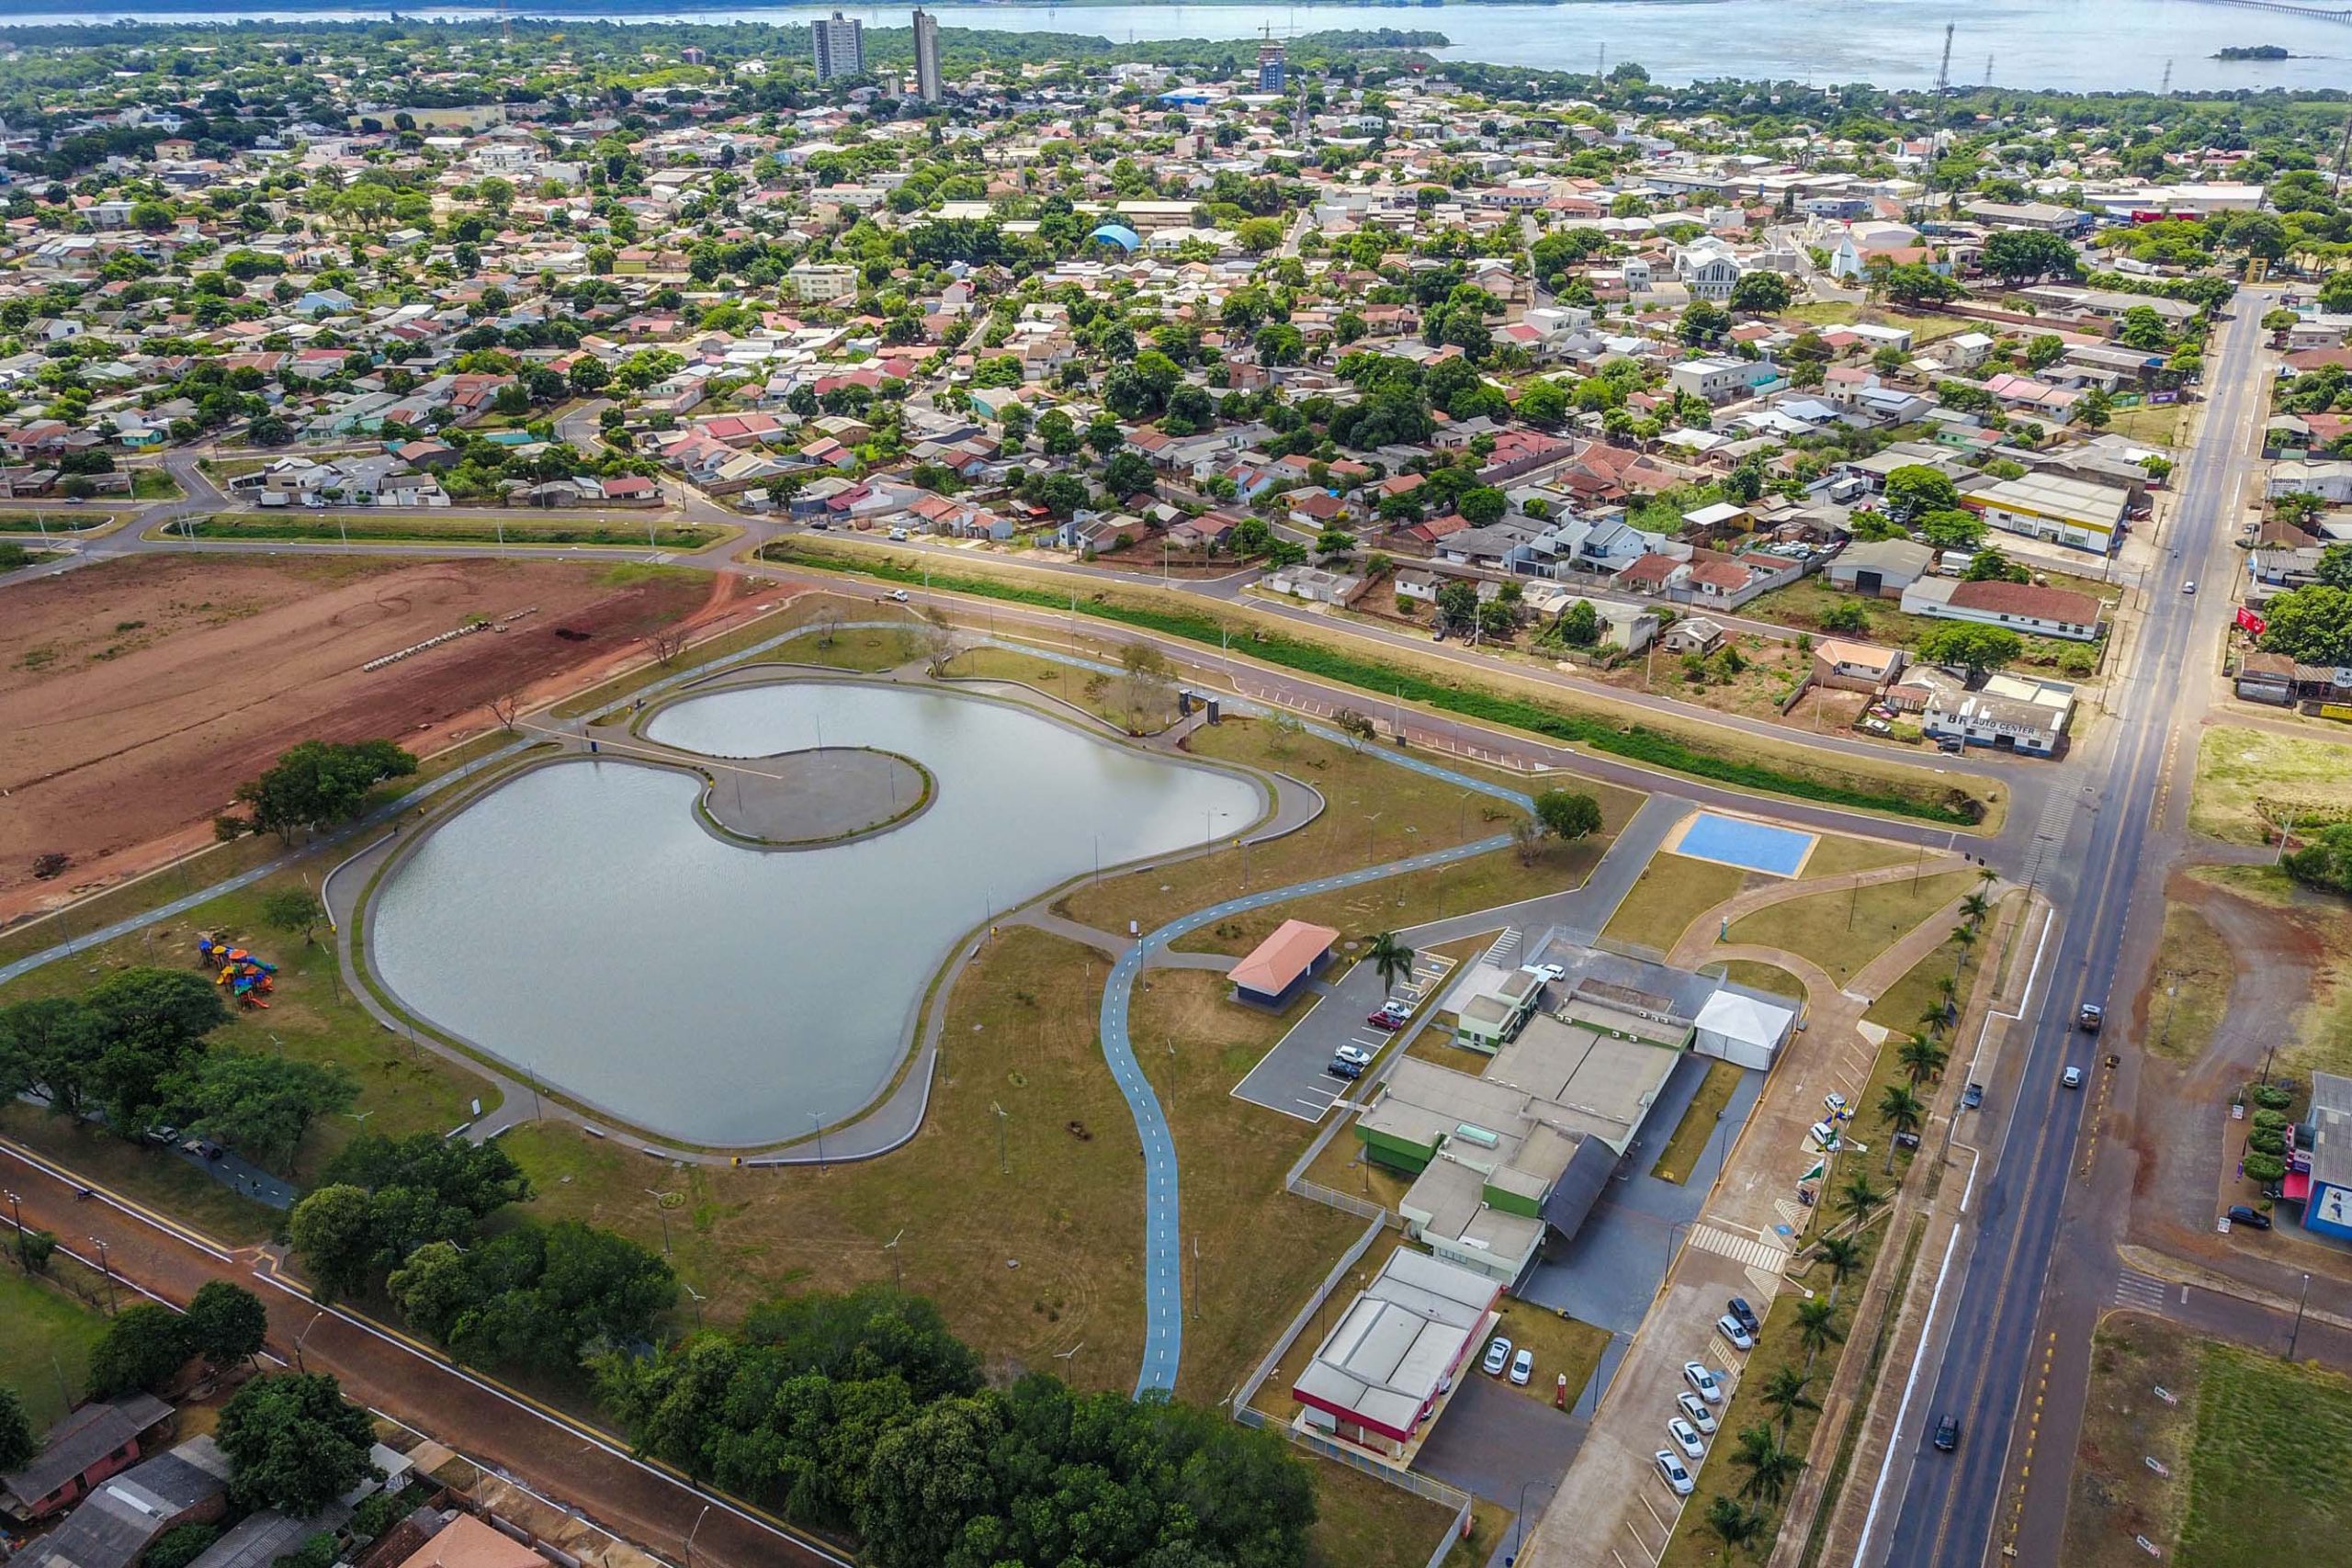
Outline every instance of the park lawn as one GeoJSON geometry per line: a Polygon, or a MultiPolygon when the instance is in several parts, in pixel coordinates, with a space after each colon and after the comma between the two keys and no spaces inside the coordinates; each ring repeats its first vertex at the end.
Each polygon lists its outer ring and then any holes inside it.
{"type": "Polygon", "coordinates": [[[2143,404],[2137,407],[2112,410],[2106,433],[2122,435],[2142,444],[2168,447],[2177,445],[2179,425],[2188,405],[2177,403],[2168,405],[2143,404]]]}
{"type": "Polygon", "coordinates": [[[369,510],[354,513],[295,513],[290,510],[268,513],[230,513],[176,521],[165,525],[170,536],[210,539],[418,541],[432,543],[476,543],[650,549],[698,550],[741,533],[730,525],[669,523],[650,516],[647,526],[616,519],[591,523],[517,512],[513,517],[492,520],[422,513],[379,514],[369,510]]]}
{"type": "Polygon", "coordinates": [[[1780,966],[1751,960],[1736,959],[1724,961],[1724,978],[1732,983],[1747,986],[1800,1002],[1808,999],[1807,988],[1798,977],[1780,966]]]}
{"type": "MultiPolygon", "coordinates": [[[[1303,1174],[1306,1180],[1382,1205],[1393,1213],[1413,1184],[1413,1179],[1365,1158],[1363,1143],[1351,1127],[1334,1136],[1303,1174]]],[[[1437,1033],[1427,1030],[1408,1052],[1409,1055],[1441,1061],[1446,1066],[1476,1074],[1488,1059],[1457,1047],[1440,1046],[1424,1049],[1437,1033]],[[1432,1049],[1449,1051],[1451,1059],[1431,1055],[1432,1049]]]]}
{"type": "Polygon", "coordinates": [[[2279,869],[2267,866],[2198,866],[2189,874],[2220,885],[2236,895],[2286,913],[2308,934],[2320,960],[2310,968],[2298,967],[2309,998],[2298,1018],[2292,1039],[2281,1042],[2277,1059],[2279,1068],[2297,1075],[2315,1070],[2352,1076],[2352,908],[2343,900],[2299,886],[2279,869]]]}
{"type": "Polygon", "coordinates": [[[2270,829],[2294,820],[2309,829],[2352,817],[2352,746],[2237,727],[2215,726],[2206,729],[2200,741],[2189,809],[2189,826],[2198,833],[2227,842],[2254,845],[2269,842],[2270,829]]]}
{"type": "Polygon", "coordinates": [[[1170,682],[1137,683],[1122,675],[1084,669],[1015,649],[989,646],[968,649],[956,655],[941,672],[947,678],[1000,680],[1018,682],[1081,709],[1130,734],[1157,734],[1170,728],[1178,718],[1175,686],[1170,682]]]}
{"type": "Polygon", "coordinates": [[[1849,980],[1887,946],[1979,884],[1974,870],[1957,870],[1917,878],[1906,878],[1780,901],[1733,922],[1725,939],[1731,943],[1777,947],[1812,960],[1839,984],[1849,980]]]}
{"type": "Polygon", "coordinates": [[[851,627],[834,631],[828,637],[800,639],[778,651],[778,656],[796,663],[868,672],[890,670],[923,656],[917,631],[912,626],[904,628],[851,627]]]}
{"type": "Polygon", "coordinates": [[[1317,1128],[1233,1097],[1231,1061],[1246,1056],[1252,1063],[1283,1033],[1286,1022],[1227,1000],[1225,977],[1206,970],[1150,971],[1151,990],[1136,990],[1130,1010],[1129,1035],[1169,1122],[1180,1161],[1186,1260],[1192,1297],[1178,1383],[1179,1395],[1204,1403],[1228,1397],[1264,1354],[1282,1315],[1267,1303],[1303,1301],[1365,1228],[1365,1221],[1284,1190],[1283,1175],[1305,1150],[1317,1128]]]}
{"type": "MultiPolygon", "coordinates": [[[[937,1301],[953,1331],[980,1352],[993,1377],[1051,1370],[1080,1388],[1132,1390],[1143,1344],[1141,1166],[1132,1119],[1102,1057],[1095,1026],[1109,964],[1091,949],[1026,927],[1009,927],[962,973],[945,1001],[944,1058],[921,1133],[908,1145],[872,1160],[786,1168],[657,1167],[626,1143],[594,1138],[565,1123],[517,1127],[501,1142],[532,1176],[537,1195],[524,1211],[536,1219],[579,1218],[620,1230],[646,1246],[662,1246],[662,1219],[647,1190],[657,1183],[682,1195],[669,1220],[673,1262],[715,1323],[732,1323],[759,1301],[813,1289],[842,1291],[903,1273],[904,1289],[937,1301]]],[[[1187,1167],[1187,1223],[1213,1224],[1192,1182],[1209,1178],[1187,1167]]],[[[1220,1338],[1220,1325],[1206,1320],[1193,1328],[1205,1347],[1220,1338]]]]}
{"type": "Polygon", "coordinates": [[[2192,1062],[2201,1055],[2218,1028],[2236,976],[2236,966],[2228,944],[2199,911],[2191,906],[2166,901],[2159,962],[2151,974],[2152,990],[2145,1011],[2147,1048],[2176,1062],[2192,1062]]]}
{"type": "MultiPolygon", "coordinates": [[[[274,931],[261,919],[262,898],[278,887],[304,885],[297,873],[283,873],[260,884],[222,896],[179,917],[33,971],[0,992],[0,1001],[82,992],[106,972],[138,964],[195,968],[195,933],[224,933],[277,966],[277,987],[266,1010],[231,1009],[231,1021],[209,1037],[215,1047],[336,1066],[350,1073],[359,1090],[355,1114],[365,1114],[368,1131],[398,1137],[415,1132],[443,1133],[470,1119],[469,1101],[480,1097],[487,1108],[498,1099],[489,1083],[467,1068],[412,1047],[368,1015],[342,982],[323,919],[307,944],[301,933],[274,931]]],[[[311,1122],[289,1175],[306,1183],[358,1129],[354,1116],[334,1115],[311,1122]]],[[[157,1151],[136,1151],[141,1162],[184,1169],[178,1160],[157,1151]]]]}
{"type": "MultiPolygon", "coordinates": [[[[1565,1374],[1570,1410],[1589,1382],[1611,1337],[1607,1330],[1569,1318],[1553,1310],[1507,1294],[1499,1301],[1499,1321],[1487,1338],[1498,1334],[1511,1340],[1515,1350],[1524,1348],[1535,1352],[1530,1381],[1524,1385],[1511,1385],[1507,1377],[1498,1380],[1504,1388],[1550,1407],[1554,1401],[1559,1378],[1565,1374]]],[[[1481,1341],[1476,1352],[1483,1357],[1485,1341],[1481,1341]]]]}
{"type": "Polygon", "coordinates": [[[1710,1061],[1702,1082],[1654,1164],[1649,1174],[1660,1179],[1679,1184],[1695,1168],[1722,1113],[1736,1088],[1741,1069],[1724,1060],[1710,1061]]]}
{"type": "Polygon", "coordinates": [[[1549,842],[1528,863],[1513,849],[1499,849],[1456,863],[1272,905],[1233,915],[1181,940],[1178,950],[1244,954],[1253,949],[1287,919],[1298,919],[1340,930],[1341,957],[1352,956],[1378,931],[1493,908],[1581,886],[1606,850],[1603,840],[1590,839],[1573,844],[1549,842]]]}
{"type": "MultiPolygon", "coordinates": [[[[1311,732],[1293,732],[1264,719],[1229,719],[1184,738],[1188,754],[1284,773],[1304,781],[1323,795],[1327,807],[1310,825],[1281,838],[1160,866],[1117,874],[1072,890],[1056,902],[1055,911],[1104,930],[1124,931],[1131,919],[1148,931],[1192,911],[1251,890],[1285,886],[1506,832],[1525,813],[1506,800],[1395,764],[1374,750],[1358,750],[1311,732]]],[[[1585,789],[1602,803],[1605,832],[1612,830],[1638,809],[1640,795],[1565,778],[1560,787],[1585,789]]],[[[1510,787],[1529,791],[1529,781],[1512,780],[1510,787]]],[[[1460,769],[1467,776],[1490,776],[1478,770],[1460,769]]]]}
{"type": "Polygon", "coordinates": [[[1687,929],[1700,915],[1738,894],[1746,886],[1748,874],[1735,866],[1662,852],[1654,857],[1608,922],[1604,936],[1669,954],[1687,929]]]}
{"type": "Polygon", "coordinates": [[[2187,1489],[2187,1508],[2175,1561],[2190,1568],[2245,1568],[2276,1561],[2280,1542],[2338,1543],[2320,1550],[2323,1556],[2339,1555],[2345,1529],[2342,1479],[2352,1471],[2352,1380],[2314,1366],[2289,1363],[2243,1347],[2208,1341],[2203,1349],[2187,1489]]]}
{"type": "MultiPolygon", "coordinates": [[[[0,1324],[6,1324],[6,1332],[0,1335],[0,1386],[13,1388],[21,1396],[36,1437],[56,1422],[83,1393],[89,1351],[107,1328],[106,1316],[57,1284],[28,1278],[12,1265],[0,1277],[0,1324]]],[[[73,1268],[71,1262],[58,1258],[51,1267],[73,1268]]]]}
{"type": "MultiPolygon", "coordinates": [[[[787,632],[811,626],[823,618],[840,621],[909,618],[908,612],[892,605],[824,592],[804,592],[783,602],[778,608],[709,638],[693,643],[667,666],[651,660],[551,705],[546,712],[548,718],[563,719],[600,714],[604,722],[623,716],[603,711],[658,681],[680,671],[723,660],[787,632]]],[[[631,562],[609,567],[600,580],[614,585],[647,570],[678,570],[631,562]]],[[[786,660],[800,658],[805,650],[796,640],[765,657],[786,660]]]]}
{"type": "Polygon", "coordinates": [[[1848,873],[1879,869],[1912,862],[1918,852],[1914,849],[1880,840],[1826,833],[1819,836],[1802,870],[1801,880],[1816,879],[1848,873]]]}
{"type": "Polygon", "coordinates": [[[131,498],[140,501],[165,501],[182,499],[186,493],[176,479],[168,472],[161,468],[141,468],[132,470],[131,498]]]}
{"type": "MultiPolygon", "coordinates": [[[[1719,1416],[1719,1430],[1696,1471],[1694,1494],[1685,1502],[1657,1568],[1715,1568],[1725,1560],[1721,1541],[1704,1523],[1709,1506],[1716,1496],[1736,1496],[1747,1472],[1733,1462],[1736,1434],[1748,1427],[1771,1425],[1775,1419],[1760,1400],[1761,1392],[1778,1368],[1790,1365],[1804,1371],[1807,1359],[1795,1327],[1796,1293],[1791,1291],[1770,1303],[1755,1348],[1743,1358],[1740,1380],[1719,1416]]],[[[1858,1234],[1862,1256],[1860,1268],[1841,1287],[1833,1321],[1841,1339],[1820,1351],[1811,1366],[1808,1393],[1818,1401],[1833,1383],[1841,1354],[1868,1354],[1868,1347],[1849,1346],[1853,1319],[1883,1245],[1886,1228],[1883,1213],[1878,1221],[1858,1234]]],[[[1786,1447],[1802,1457],[1809,1452],[1820,1412],[1797,1410],[1782,1439],[1786,1447]]],[[[1778,1507],[1766,1507],[1769,1522],[1758,1541],[1759,1551],[1745,1551],[1730,1561],[1761,1563],[1770,1554],[1782,1521],[1778,1507]]],[[[1810,1213],[1816,1222],[1827,1220],[1817,1209],[1810,1213]]],[[[1815,1285],[1826,1290],[1826,1276],[1815,1285]]]]}
{"type": "MultiPolygon", "coordinates": [[[[1940,981],[1957,977],[1959,987],[1967,983],[1960,970],[1961,944],[1949,940],[1921,959],[1876,998],[1865,1011],[1865,1018],[1900,1034],[1921,1032],[1928,1010],[1944,1005],[1940,981]]],[[[1984,956],[1972,951],[1969,957],[1972,968],[1984,956]]]]}

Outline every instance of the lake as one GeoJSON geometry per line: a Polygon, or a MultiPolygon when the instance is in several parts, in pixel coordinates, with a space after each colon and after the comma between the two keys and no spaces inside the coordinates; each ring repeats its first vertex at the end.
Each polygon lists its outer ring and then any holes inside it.
{"type": "MultiPolygon", "coordinates": [[[[1069,32],[1124,41],[1185,38],[1238,39],[1383,26],[1439,30],[1453,39],[1453,57],[1575,72],[1637,61],[1658,81],[1677,83],[1727,76],[1919,87],[1934,82],[1946,21],[1958,22],[1951,76],[1955,83],[2082,90],[2157,87],[2170,61],[2177,88],[2344,87],[2340,55],[2352,52],[2352,26],[2195,0],[1577,0],[1565,5],[1481,4],[1437,6],[1234,4],[1060,6],[949,3],[933,6],[948,28],[1069,32]],[[2209,58],[2225,45],[2276,44],[2310,58],[2264,62],[2223,62],[2209,58]]],[[[99,22],[123,18],[189,21],[217,17],[316,20],[488,17],[487,9],[420,6],[246,7],[231,1],[202,15],[105,5],[67,14],[36,5],[4,18],[13,22],[99,22]]],[[[611,12],[617,20],[802,23],[836,7],[733,4],[611,12]]],[[[909,6],[838,6],[874,27],[907,28],[909,6]]],[[[581,17],[595,11],[535,9],[531,0],[513,0],[513,15],[581,17]]]]}
{"type": "Polygon", "coordinates": [[[1101,741],[1026,709],[969,696],[847,682],[752,686],[683,701],[653,716],[652,739],[710,756],[757,757],[817,744],[874,747],[919,759],[938,779],[934,804],[903,827],[871,839],[817,850],[772,853],[729,846],[697,825],[692,808],[701,783],[675,771],[605,760],[568,761],[524,773],[458,811],[400,863],[368,911],[369,957],[384,985],[414,1012],[615,1118],[684,1142],[737,1145],[795,1138],[853,1115],[882,1093],[902,1060],[925,988],[957,939],[1057,884],[1093,869],[1190,848],[1254,822],[1267,803],[1250,779],[1101,741]]]}

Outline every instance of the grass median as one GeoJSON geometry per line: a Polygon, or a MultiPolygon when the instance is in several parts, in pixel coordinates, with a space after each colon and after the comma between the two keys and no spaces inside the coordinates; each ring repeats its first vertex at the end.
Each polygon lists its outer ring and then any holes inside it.
{"type": "Polygon", "coordinates": [[[1992,785],[1977,795],[1921,770],[1901,766],[1860,771],[1829,761],[1826,753],[1668,719],[1630,705],[1608,704],[1499,671],[1472,681],[1447,664],[1426,662],[1402,651],[1378,653],[1289,628],[1277,629],[1245,610],[1216,611],[1175,594],[1104,587],[1080,594],[962,561],[952,572],[882,551],[790,539],[767,546],[762,558],[782,565],[853,573],[1121,623],[1209,647],[1227,648],[1264,663],[1361,689],[1378,699],[1419,705],[1733,787],[1972,829],[1994,818],[1999,792],[1992,785]]]}

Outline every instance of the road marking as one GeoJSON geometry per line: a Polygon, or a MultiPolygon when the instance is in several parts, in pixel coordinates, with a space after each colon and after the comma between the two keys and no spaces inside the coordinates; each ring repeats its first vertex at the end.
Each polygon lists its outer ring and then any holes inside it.
{"type": "Polygon", "coordinates": [[[1777,1273],[1786,1266],[1790,1254],[1784,1249],[1758,1239],[1740,1235],[1708,1224],[1702,1224],[1691,1229],[1689,1237],[1689,1246],[1732,1258],[1746,1265],[1777,1273]]]}
{"type": "Polygon", "coordinates": [[[2164,1281],[2127,1269],[2119,1279],[2114,1289],[2113,1301],[2116,1305],[2136,1307],[2152,1312],[2161,1312],[2167,1304],[2167,1287],[2164,1281]]]}

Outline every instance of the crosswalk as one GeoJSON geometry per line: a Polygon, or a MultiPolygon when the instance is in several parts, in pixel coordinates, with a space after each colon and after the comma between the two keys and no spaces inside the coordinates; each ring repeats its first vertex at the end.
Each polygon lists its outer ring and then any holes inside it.
{"type": "Polygon", "coordinates": [[[1693,1228],[1689,1237],[1690,1246],[1728,1258],[1749,1267],[1777,1274],[1786,1265],[1788,1255],[1785,1249],[1762,1240],[1740,1235],[1711,1224],[1702,1224],[1693,1228]]]}
{"type": "Polygon", "coordinates": [[[2042,873],[2060,852],[2066,829],[2078,803],[2075,795],[2064,789],[2055,789],[2048,797],[2036,826],[2036,832],[2018,879],[2027,886],[2037,885],[2042,873]]]}
{"type": "Polygon", "coordinates": [[[2117,1282],[2114,1292],[2114,1305],[2160,1313],[2167,1303],[2169,1288],[2164,1280],[2126,1269],[2117,1282]]]}
{"type": "Polygon", "coordinates": [[[1509,927],[1502,931],[1486,952],[1483,962],[1499,967],[1507,964],[1521,946],[1523,932],[1517,927],[1509,927]]]}

